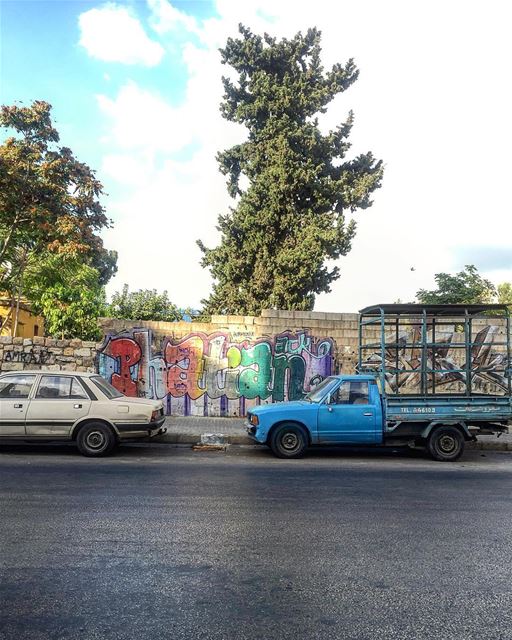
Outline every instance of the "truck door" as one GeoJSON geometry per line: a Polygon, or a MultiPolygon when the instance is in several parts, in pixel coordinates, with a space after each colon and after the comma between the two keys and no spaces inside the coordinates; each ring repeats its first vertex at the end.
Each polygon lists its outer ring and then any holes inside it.
{"type": "Polygon", "coordinates": [[[376,422],[376,409],[369,399],[369,383],[365,381],[353,381],[345,380],[331,396],[319,407],[318,418],[318,437],[320,443],[347,444],[377,443],[376,422]]]}
{"type": "Polygon", "coordinates": [[[29,402],[29,395],[36,378],[35,374],[23,374],[22,373],[8,375],[0,379],[0,436],[25,436],[25,419],[29,402]]]}

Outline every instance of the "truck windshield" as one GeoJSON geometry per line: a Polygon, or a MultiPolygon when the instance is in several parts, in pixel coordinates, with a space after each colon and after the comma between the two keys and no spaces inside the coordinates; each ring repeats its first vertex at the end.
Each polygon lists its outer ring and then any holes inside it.
{"type": "Polygon", "coordinates": [[[320,402],[325,395],[339,383],[339,379],[334,377],[327,377],[321,382],[311,391],[305,396],[305,400],[315,403],[320,402]]]}

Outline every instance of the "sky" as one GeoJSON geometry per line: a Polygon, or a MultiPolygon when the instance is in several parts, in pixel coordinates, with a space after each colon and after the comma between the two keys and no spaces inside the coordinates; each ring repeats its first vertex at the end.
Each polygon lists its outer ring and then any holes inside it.
{"type": "Polygon", "coordinates": [[[223,91],[221,77],[231,71],[221,64],[219,50],[241,22],[256,32],[286,38],[315,25],[322,30],[322,61],[326,68],[353,57],[360,71],[359,81],[332,102],[320,123],[325,132],[343,122],[349,110],[355,111],[351,154],[371,151],[386,164],[382,188],[375,192],[373,207],[354,213],[358,231],[349,254],[337,262],[342,273],[331,292],[317,296],[315,311],[352,312],[377,302],[413,301],[417,290],[435,288],[434,273],[459,271],[467,264],[475,264],[481,274],[496,283],[512,280],[512,230],[510,194],[512,139],[511,44],[512,4],[506,0],[414,0],[317,0],[310,2],[279,0],[150,0],[105,2],[61,0],[0,0],[0,102],[4,104],[50,101],[62,143],[94,169],[105,188],[104,207],[114,226],[102,234],[107,247],[119,251],[118,273],[107,287],[109,295],[127,283],[133,288],[166,289],[177,306],[198,308],[211,289],[211,274],[200,266],[199,237],[209,248],[218,244],[217,217],[233,206],[215,158],[216,153],[244,140],[245,129],[222,119],[219,109],[223,91]]]}

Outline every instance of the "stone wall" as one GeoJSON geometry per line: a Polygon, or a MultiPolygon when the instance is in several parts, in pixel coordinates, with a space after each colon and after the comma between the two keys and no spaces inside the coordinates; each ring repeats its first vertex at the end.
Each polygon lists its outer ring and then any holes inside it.
{"type": "MultiPolygon", "coordinates": [[[[189,322],[163,323],[102,319],[101,326],[104,337],[100,343],[44,338],[22,338],[0,337],[0,370],[44,369],[74,371],[97,371],[126,395],[163,399],[168,415],[243,416],[252,405],[299,398],[327,375],[334,373],[354,373],[358,355],[358,315],[352,314],[265,310],[259,316],[213,316],[209,323],[189,322]]],[[[471,351],[476,390],[486,393],[503,393],[505,388],[506,351],[503,345],[505,328],[500,321],[489,324],[482,318],[473,324],[473,341],[478,343],[471,351]]],[[[436,341],[446,343],[434,355],[447,371],[435,385],[448,392],[464,389],[464,381],[450,370],[462,366],[466,351],[456,348],[462,336],[456,321],[436,330],[436,341]]],[[[388,381],[392,392],[397,385],[403,391],[418,385],[418,349],[414,346],[403,347],[398,353],[391,347],[385,357],[391,367],[398,356],[400,373],[388,381]]],[[[398,343],[416,343],[415,328],[411,326],[400,333],[398,343]]],[[[377,342],[379,329],[370,327],[369,343],[377,342]]],[[[364,356],[374,358],[378,351],[371,346],[364,356]]],[[[392,344],[396,339],[392,326],[388,339],[392,344]]]]}
{"type": "Polygon", "coordinates": [[[44,369],[54,371],[64,370],[69,371],[94,371],[97,349],[101,344],[76,339],[72,340],[59,340],[51,338],[37,337],[29,338],[0,336],[0,371],[14,371],[28,369],[35,370],[44,369]]]}

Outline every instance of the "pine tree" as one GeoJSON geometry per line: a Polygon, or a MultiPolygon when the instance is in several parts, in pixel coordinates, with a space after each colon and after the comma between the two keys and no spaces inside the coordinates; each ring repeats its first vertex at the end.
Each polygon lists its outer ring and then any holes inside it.
{"type": "Polygon", "coordinates": [[[228,40],[221,52],[222,62],[238,71],[238,83],[223,77],[225,93],[220,112],[227,120],[243,124],[248,130],[248,140],[217,155],[220,169],[227,178],[228,193],[236,200],[236,207],[227,214],[219,216],[220,245],[210,250],[197,241],[203,253],[202,266],[209,268],[215,282],[210,298],[203,301],[205,313],[256,314],[263,308],[309,310],[313,308],[316,294],[330,291],[330,284],[340,276],[338,266],[330,267],[325,262],[348,254],[356,229],[355,220],[346,221],[346,214],[371,206],[371,193],[380,186],[383,170],[382,162],[367,153],[350,160],[344,159],[350,147],[348,139],[353,123],[352,111],[344,123],[326,135],[321,134],[317,117],[337,94],[349,88],[359,76],[352,58],[344,66],[337,64],[325,74],[320,61],[320,31],[310,28],[305,35],[299,33],[291,40],[257,36],[240,24],[240,38],[228,40]],[[244,190],[239,181],[244,175],[249,186],[244,190]]]}

